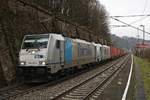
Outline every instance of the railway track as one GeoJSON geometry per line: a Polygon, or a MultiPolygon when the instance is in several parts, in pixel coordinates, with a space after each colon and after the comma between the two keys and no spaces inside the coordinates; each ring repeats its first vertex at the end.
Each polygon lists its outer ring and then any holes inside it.
{"type": "Polygon", "coordinates": [[[114,79],[124,66],[128,60],[129,59],[125,59],[119,63],[113,65],[109,67],[97,74],[91,77],[83,82],[82,82],[75,86],[69,89],[63,93],[53,98],[52,100],[95,100],[105,87],[114,79]]]}
{"type": "Polygon", "coordinates": [[[40,86],[44,87],[45,85],[46,84],[42,85],[35,85],[20,83],[22,84],[17,84],[11,87],[8,87],[0,90],[0,100],[7,100],[12,97],[18,97],[16,96],[20,95],[34,91],[35,91],[41,88],[40,86]]]}
{"type": "MultiPolygon", "coordinates": [[[[20,97],[25,96],[26,98],[27,96],[29,100],[30,98],[30,94],[32,97],[32,93],[36,92],[40,93],[40,96],[42,92],[46,98],[52,99],[56,99],[60,97],[60,94],[62,97],[62,95],[72,88],[82,83],[90,78],[95,77],[93,76],[97,74],[97,68],[93,69],[92,70],[92,71],[87,70],[76,74],[77,75],[71,75],[67,78],[65,77],[55,81],[48,83],[36,86],[22,84],[18,85],[15,86],[7,89],[1,90],[0,91],[0,99],[3,100],[8,100],[6,99],[15,100],[13,99],[18,100],[20,100],[20,97]],[[48,96],[47,97],[46,93],[45,93],[43,92],[48,92],[48,96]],[[81,74],[82,73],[84,74],[81,74]],[[67,80],[68,79],[70,80],[67,80]],[[67,81],[64,81],[65,80],[67,81]]],[[[101,72],[107,69],[115,64],[116,64],[121,61],[120,60],[124,59],[124,57],[122,58],[117,59],[119,60],[113,61],[100,67],[99,66],[99,70],[101,70],[101,72]]],[[[25,99],[28,100],[25,98],[21,98],[21,100],[25,99]]],[[[37,98],[39,96],[38,94],[37,98]]]]}
{"type": "Polygon", "coordinates": [[[10,98],[14,98],[18,96],[18,95],[21,96],[21,95],[29,93],[35,91],[42,89],[40,88],[45,88],[49,86],[51,86],[60,82],[69,78],[74,77],[84,72],[86,72],[89,70],[85,70],[83,71],[82,71],[76,74],[72,75],[68,77],[62,78],[60,80],[54,81],[46,84],[38,85],[40,86],[36,85],[33,85],[29,84],[29,85],[21,83],[19,84],[15,84],[15,85],[0,89],[0,100],[5,100],[10,98]]]}
{"type": "MultiPolygon", "coordinates": [[[[52,86],[49,85],[47,88],[41,89],[39,91],[31,92],[27,94],[26,94],[16,97],[15,100],[34,100],[32,99],[37,100],[48,100],[46,99],[51,100],[60,99],[62,100],[62,98],[60,97],[65,96],[63,95],[67,93],[67,91],[71,90],[71,89],[76,87],[80,84],[87,83],[84,81],[86,81],[93,78],[99,73],[101,73],[105,71],[103,70],[107,70],[111,67],[117,64],[119,67],[118,63],[121,62],[123,63],[123,60],[127,59],[127,57],[123,57],[121,58],[120,58],[117,60],[110,63],[97,68],[91,71],[84,73],[83,73],[80,75],[70,79],[62,82],[61,80],[60,84],[58,81],[59,84],[56,84],[52,86]]],[[[14,99],[10,99],[13,100],[14,100],[14,99]]]]}
{"type": "Polygon", "coordinates": [[[19,93],[20,93],[26,89],[30,87],[26,85],[21,83],[22,84],[18,84],[4,88],[0,90],[0,100],[4,100],[10,97],[18,94],[19,93]]]}

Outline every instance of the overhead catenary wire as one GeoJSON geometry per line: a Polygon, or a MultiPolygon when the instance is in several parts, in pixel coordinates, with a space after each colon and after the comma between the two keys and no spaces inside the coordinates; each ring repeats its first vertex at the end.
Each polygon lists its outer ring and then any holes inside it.
{"type": "Polygon", "coordinates": [[[142,12],[144,15],[145,10],[146,12],[147,4],[148,0],[145,0],[144,8],[142,12]]]}
{"type": "Polygon", "coordinates": [[[109,17],[115,20],[128,26],[135,29],[143,32],[143,31],[148,34],[150,35],[150,33],[146,31],[136,27],[132,25],[118,19],[113,17],[109,17]]]}
{"type": "MultiPolygon", "coordinates": [[[[148,17],[150,16],[142,16],[142,18],[136,20],[130,23],[131,24],[133,24],[143,20],[147,18],[148,17]],[[143,17],[144,17],[144,18],[143,19],[143,17]]],[[[142,13],[143,15],[145,13],[147,6],[147,0],[145,0],[144,7],[142,13]]]]}
{"type": "MultiPolygon", "coordinates": [[[[145,18],[141,18],[130,23],[128,24],[134,24],[147,18],[148,17],[150,16],[144,16],[146,17],[142,16],[143,17],[145,18]]],[[[129,27],[126,25],[111,25],[109,26],[118,27],[129,27]]]]}
{"type": "Polygon", "coordinates": [[[129,27],[126,25],[110,25],[108,26],[115,27],[129,27]]]}
{"type": "MultiPolygon", "coordinates": [[[[111,18],[122,23],[135,29],[137,29],[141,31],[143,31],[143,30],[140,29],[134,26],[133,26],[130,24],[124,22],[115,18],[116,17],[131,17],[144,16],[150,16],[150,14],[145,14],[147,15],[135,15],[121,16],[108,16],[111,18]]],[[[19,2],[24,4],[25,5],[31,6],[32,7],[47,14],[49,15],[53,15],[49,12],[44,10],[43,9],[32,4],[30,4],[26,2],[25,2],[22,0],[18,0],[19,2]]],[[[89,33],[93,33],[93,32],[87,29],[83,28],[79,26],[78,25],[66,20],[60,18],[56,16],[55,17],[56,19],[67,22],[68,23],[75,26],[80,29],[82,29],[89,32],[89,33]]],[[[144,31],[144,32],[148,34],[150,34],[149,32],[144,31]]]]}
{"type": "Polygon", "coordinates": [[[141,18],[134,21],[129,24],[133,24],[143,20],[147,18],[148,16],[143,17],[145,18],[141,18]]]}
{"type": "Polygon", "coordinates": [[[110,18],[113,17],[119,18],[120,17],[142,17],[146,16],[149,17],[150,15],[150,14],[143,14],[141,15],[132,15],[120,16],[110,16],[110,18]]]}

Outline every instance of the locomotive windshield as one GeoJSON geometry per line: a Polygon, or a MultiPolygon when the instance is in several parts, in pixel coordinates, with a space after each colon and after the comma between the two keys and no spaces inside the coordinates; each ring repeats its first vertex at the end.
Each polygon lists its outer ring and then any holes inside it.
{"type": "Polygon", "coordinates": [[[22,49],[36,49],[47,48],[48,41],[49,37],[49,35],[37,35],[39,36],[34,35],[32,36],[26,36],[23,43],[22,49]]]}

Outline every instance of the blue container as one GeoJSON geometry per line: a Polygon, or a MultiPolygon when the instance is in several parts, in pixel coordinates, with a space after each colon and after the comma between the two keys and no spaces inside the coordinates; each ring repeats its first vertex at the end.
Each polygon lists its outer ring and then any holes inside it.
{"type": "Polygon", "coordinates": [[[68,64],[72,64],[72,58],[73,54],[72,56],[73,52],[72,54],[73,49],[71,48],[73,48],[72,44],[72,40],[70,38],[66,38],[65,45],[65,63],[68,64]]]}

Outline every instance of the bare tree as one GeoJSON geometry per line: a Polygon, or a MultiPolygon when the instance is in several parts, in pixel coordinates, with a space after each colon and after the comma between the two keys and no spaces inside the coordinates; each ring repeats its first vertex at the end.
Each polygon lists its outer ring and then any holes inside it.
{"type": "Polygon", "coordinates": [[[34,2],[51,11],[54,15],[55,16],[61,16],[67,20],[69,20],[77,23],[81,26],[84,26],[96,33],[102,36],[107,40],[110,41],[109,33],[110,33],[108,25],[109,23],[107,15],[108,17],[108,15],[106,10],[104,6],[97,0],[33,0],[34,2]]]}

